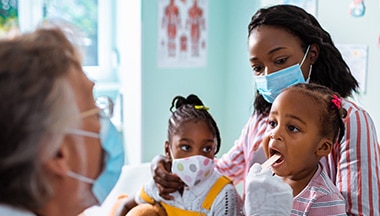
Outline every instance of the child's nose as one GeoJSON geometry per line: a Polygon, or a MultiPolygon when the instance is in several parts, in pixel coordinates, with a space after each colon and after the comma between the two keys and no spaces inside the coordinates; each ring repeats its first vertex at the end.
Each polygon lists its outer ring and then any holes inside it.
{"type": "Polygon", "coordinates": [[[280,127],[277,127],[273,129],[272,130],[270,133],[270,138],[273,139],[281,141],[283,140],[282,133],[280,127]]]}

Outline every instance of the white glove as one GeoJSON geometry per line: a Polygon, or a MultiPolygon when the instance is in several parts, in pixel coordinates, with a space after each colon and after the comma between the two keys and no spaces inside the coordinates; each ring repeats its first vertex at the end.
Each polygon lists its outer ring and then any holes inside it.
{"type": "Polygon", "coordinates": [[[244,206],[245,210],[247,216],[271,215],[282,216],[289,216],[291,212],[293,200],[292,190],[290,186],[282,181],[278,176],[272,176],[272,172],[271,169],[262,170],[262,166],[256,162],[250,169],[246,181],[246,194],[244,206]]]}

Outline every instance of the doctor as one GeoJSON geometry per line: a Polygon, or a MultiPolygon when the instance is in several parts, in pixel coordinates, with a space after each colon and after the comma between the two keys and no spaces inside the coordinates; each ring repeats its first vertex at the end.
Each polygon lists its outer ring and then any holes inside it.
{"type": "Polygon", "coordinates": [[[97,107],[92,94],[94,83],[88,79],[81,69],[81,59],[78,50],[71,44],[63,31],[56,27],[38,29],[33,32],[0,41],[0,115],[0,215],[25,216],[37,215],[72,216],[77,215],[90,206],[102,203],[118,179],[124,159],[123,149],[115,129],[104,110],[108,111],[112,110],[112,104],[109,100],[101,109],[97,107]]]}

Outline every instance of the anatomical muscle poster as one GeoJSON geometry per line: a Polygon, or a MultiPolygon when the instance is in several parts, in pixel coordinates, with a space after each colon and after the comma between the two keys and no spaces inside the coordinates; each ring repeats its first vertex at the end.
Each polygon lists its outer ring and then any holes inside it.
{"type": "Polygon", "coordinates": [[[207,39],[208,9],[208,0],[158,0],[158,56],[158,67],[166,68],[202,67],[207,65],[207,57],[208,43],[207,39]]]}

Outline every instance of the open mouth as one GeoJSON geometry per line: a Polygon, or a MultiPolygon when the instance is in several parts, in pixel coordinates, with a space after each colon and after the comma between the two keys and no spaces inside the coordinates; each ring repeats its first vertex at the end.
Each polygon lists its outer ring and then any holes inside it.
{"type": "Polygon", "coordinates": [[[270,149],[270,156],[276,155],[280,155],[280,158],[273,163],[276,164],[277,163],[278,164],[282,162],[283,161],[283,157],[281,153],[276,150],[272,149],[270,149]]]}

